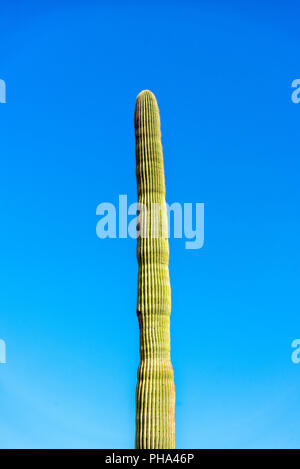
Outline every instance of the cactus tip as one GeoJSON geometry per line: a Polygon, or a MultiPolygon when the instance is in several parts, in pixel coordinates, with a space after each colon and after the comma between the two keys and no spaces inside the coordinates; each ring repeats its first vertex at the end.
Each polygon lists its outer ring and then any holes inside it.
{"type": "Polygon", "coordinates": [[[146,90],[142,90],[139,94],[138,93],[137,100],[147,96],[150,98],[151,98],[156,101],[156,99],[154,93],[149,90],[145,89],[146,90]]]}

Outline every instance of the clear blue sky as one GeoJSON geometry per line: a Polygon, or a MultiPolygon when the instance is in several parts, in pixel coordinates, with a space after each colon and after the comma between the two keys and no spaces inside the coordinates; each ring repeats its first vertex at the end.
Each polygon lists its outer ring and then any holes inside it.
{"type": "Polygon", "coordinates": [[[125,448],[134,446],[134,399],[138,361],[138,325],[135,311],[137,278],[136,245],[134,240],[101,240],[96,237],[96,206],[101,202],[117,202],[119,194],[128,194],[129,203],[136,201],[133,113],[137,94],[146,87],[154,92],[160,105],[168,202],[205,202],[205,246],[198,251],[184,250],[184,240],[170,240],[172,362],[175,369],[177,448],[300,447],[300,366],[291,362],[291,342],[300,336],[299,306],[299,231],[299,142],[300,106],[291,102],[291,82],[299,76],[299,2],[266,1],[130,2],[72,1],[0,2],[0,76],[7,84],[7,104],[0,104],[0,151],[1,257],[0,336],[7,344],[7,364],[0,366],[0,448],[59,448],[74,447],[125,448]]]}

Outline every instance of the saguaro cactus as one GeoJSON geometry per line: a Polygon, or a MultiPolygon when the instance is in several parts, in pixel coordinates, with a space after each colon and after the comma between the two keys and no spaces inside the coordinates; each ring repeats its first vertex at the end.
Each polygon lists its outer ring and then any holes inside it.
{"type": "Polygon", "coordinates": [[[169,448],[175,448],[175,391],[173,370],[170,358],[170,323],[171,301],[169,273],[169,251],[168,240],[166,231],[167,221],[165,198],[165,183],[159,112],[156,99],[152,92],[145,90],[140,93],[137,98],[135,112],[136,168],[138,202],[147,209],[140,212],[139,222],[140,230],[143,234],[137,238],[137,256],[139,268],[138,275],[137,310],[140,333],[140,362],[137,374],[136,403],[136,428],[135,447],[152,449],[169,448]],[[158,212],[157,207],[162,208],[158,212]]]}

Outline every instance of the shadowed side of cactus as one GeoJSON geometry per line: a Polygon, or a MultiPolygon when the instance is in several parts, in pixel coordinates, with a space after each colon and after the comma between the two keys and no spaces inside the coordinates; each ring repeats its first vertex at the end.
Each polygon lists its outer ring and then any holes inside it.
{"type": "Polygon", "coordinates": [[[140,334],[140,362],[137,374],[136,403],[136,426],[135,447],[148,449],[175,448],[175,391],[173,370],[170,358],[170,324],[171,298],[169,274],[169,248],[166,228],[167,224],[167,217],[165,199],[165,183],[159,112],[156,99],[152,92],[145,90],[140,93],[137,98],[135,112],[136,162],[136,169],[138,200],[148,210],[140,212],[140,228],[145,235],[137,237],[137,256],[139,268],[138,277],[137,310],[140,334]]]}

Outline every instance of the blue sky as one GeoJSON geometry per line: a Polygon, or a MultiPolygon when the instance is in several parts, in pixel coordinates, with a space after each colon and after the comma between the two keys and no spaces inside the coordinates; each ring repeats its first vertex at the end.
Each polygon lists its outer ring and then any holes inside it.
{"type": "Polygon", "coordinates": [[[136,246],[134,239],[100,240],[96,235],[96,206],[102,202],[117,203],[119,194],[127,194],[129,204],[136,201],[133,113],[137,94],[144,88],[154,91],[160,107],[168,202],[201,202],[205,204],[205,245],[198,251],[184,249],[185,240],[170,240],[170,270],[172,294],[171,338],[176,390],[177,448],[287,448],[300,446],[299,409],[300,366],[291,362],[291,342],[300,336],[299,311],[299,231],[299,136],[300,106],[291,102],[291,82],[299,77],[299,3],[290,1],[113,2],[89,1],[16,2],[0,2],[0,76],[7,84],[7,104],[0,104],[0,151],[1,257],[0,336],[7,345],[7,364],[0,364],[0,448],[132,448],[134,444],[134,398],[138,360],[138,325],[135,311],[137,278],[136,246]]]}

